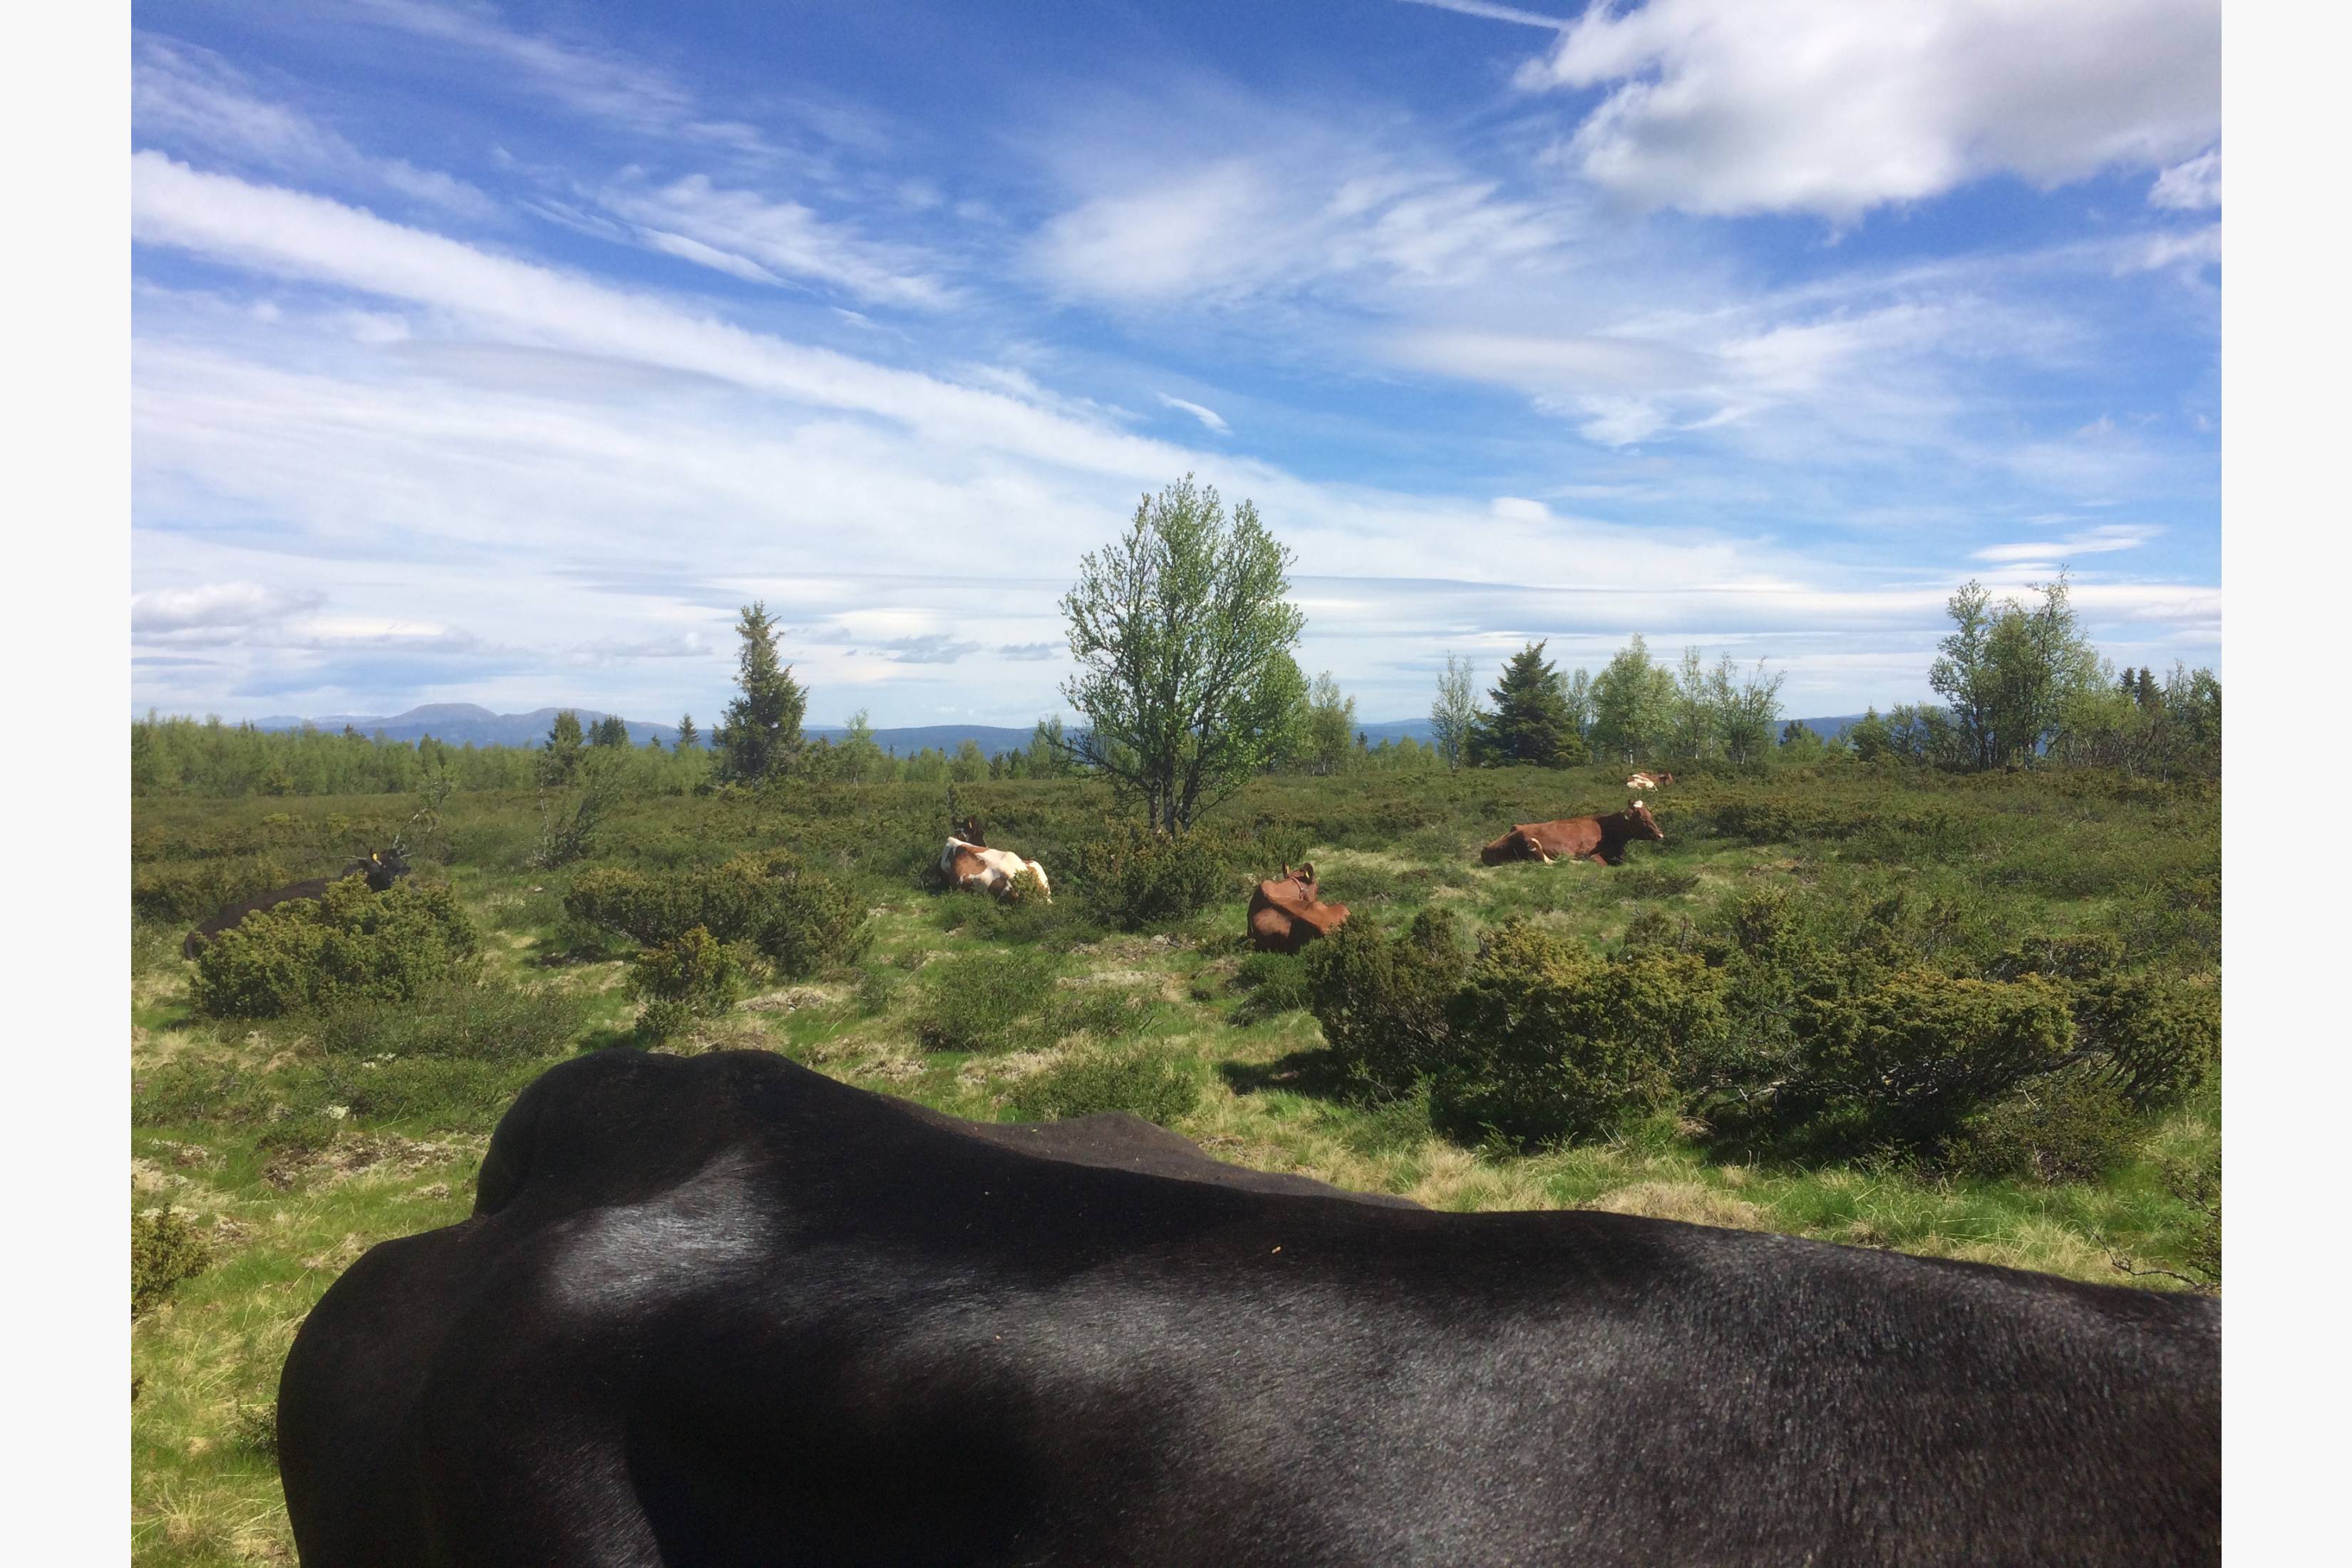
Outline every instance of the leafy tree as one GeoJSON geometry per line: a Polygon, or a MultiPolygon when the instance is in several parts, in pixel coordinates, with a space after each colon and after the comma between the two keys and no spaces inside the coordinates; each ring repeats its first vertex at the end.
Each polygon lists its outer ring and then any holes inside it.
{"type": "Polygon", "coordinates": [[[1482,716],[1474,722],[1468,747],[1477,765],[1528,764],[1550,767],[1570,766],[1586,760],[1584,749],[1566,706],[1559,673],[1541,655],[1548,642],[1529,643],[1506,663],[1496,687],[1488,693],[1495,705],[1491,716],[1482,716]]]}
{"type": "Polygon", "coordinates": [[[681,751],[696,747],[699,742],[699,735],[689,712],[682,714],[678,726],[677,747],[681,751]]]}
{"type": "Polygon", "coordinates": [[[1591,742],[1594,752],[1626,763],[1645,760],[1664,742],[1675,691],[1675,673],[1652,663],[1643,638],[1637,633],[1592,682],[1591,742]]]}
{"type": "Polygon", "coordinates": [[[740,694],[726,709],[719,774],[722,781],[755,784],[791,770],[803,747],[802,722],[805,707],[805,692],[792,678],[790,667],[780,662],[775,644],[782,632],[766,613],[763,601],[741,607],[737,631],[742,641],[737,681],[740,694]]]}
{"type": "Polygon", "coordinates": [[[896,772],[892,758],[887,757],[875,740],[867,710],[861,709],[847,718],[846,733],[832,752],[833,777],[845,783],[885,782],[896,772]]]}
{"type": "Polygon", "coordinates": [[[1091,725],[1073,747],[1079,757],[1143,801],[1151,830],[1182,834],[1205,811],[1229,796],[1279,751],[1301,682],[1289,653],[1303,628],[1304,616],[1286,600],[1291,553],[1265,531],[1252,502],[1244,500],[1228,520],[1214,488],[1196,487],[1190,475],[1140,501],[1125,537],[1082,558],[1079,581],[1062,601],[1077,671],[1061,689],[1091,725]]]}
{"type": "Polygon", "coordinates": [[[949,777],[952,782],[968,783],[986,778],[989,773],[987,759],[975,740],[968,737],[959,743],[949,763],[949,777]]]}
{"type": "Polygon", "coordinates": [[[1580,739],[1590,748],[1593,718],[1593,681],[1588,671],[1580,667],[1569,673],[1561,682],[1562,700],[1569,718],[1580,739]]]}
{"type": "Polygon", "coordinates": [[[630,743],[625,721],[616,715],[608,715],[597,721],[590,734],[590,744],[602,747],[627,747],[630,743]]]}
{"type": "Polygon", "coordinates": [[[1076,771],[1071,748],[1061,718],[1057,715],[1039,719],[1024,757],[1023,776],[1042,778],[1066,776],[1076,771]]]}
{"type": "Polygon", "coordinates": [[[1466,745],[1474,727],[1481,716],[1475,699],[1474,665],[1450,653],[1438,680],[1438,692],[1431,712],[1434,745],[1449,769],[1458,769],[1464,763],[1466,745]]]}
{"type": "Polygon", "coordinates": [[[543,784],[561,784],[570,783],[581,765],[583,744],[583,729],[576,712],[564,709],[556,713],[541,759],[541,779],[543,784]]]}
{"type": "Polygon", "coordinates": [[[1709,678],[1710,704],[1716,733],[1726,759],[1737,764],[1759,761],[1771,748],[1772,725],[1779,720],[1779,692],[1785,678],[1778,674],[1766,675],[1761,659],[1752,673],[1740,679],[1727,652],[1709,678]]]}
{"type": "Polygon", "coordinates": [[[2043,595],[2041,605],[2031,609],[2012,597],[1995,607],[1982,585],[1971,579],[1947,604],[1956,629],[1938,644],[1941,655],[1929,670],[1930,686],[1948,701],[1966,765],[1980,770],[2033,758],[2057,737],[2067,704],[2100,678],[2095,652],[2080,629],[2063,573],[2053,584],[2028,585],[2043,595]]]}
{"type": "Polygon", "coordinates": [[[1818,747],[1823,743],[1820,734],[1801,721],[1790,720],[1783,726],[1779,742],[1781,746],[1808,745],[1818,747]]]}
{"type": "Polygon", "coordinates": [[[1844,737],[1859,760],[1867,762],[1888,753],[1892,747],[1892,741],[1887,722],[1873,706],[1867,709],[1864,718],[1848,727],[1844,737]]]}
{"type": "Polygon", "coordinates": [[[1336,679],[1328,670],[1316,678],[1308,689],[1305,724],[1305,747],[1309,765],[1317,774],[1328,776],[1348,764],[1355,721],[1356,703],[1354,698],[1343,697],[1336,679]]]}

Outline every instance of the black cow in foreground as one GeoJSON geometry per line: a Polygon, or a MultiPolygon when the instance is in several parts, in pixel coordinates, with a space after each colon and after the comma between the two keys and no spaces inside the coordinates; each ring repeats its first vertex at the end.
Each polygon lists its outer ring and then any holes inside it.
{"type": "Polygon", "coordinates": [[[410,874],[409,866],[398,849],[371,852],[365,858],[353,860],[335,878],[310,879],[277,889],[226,907],[197,924],[184,940],[183,955],[192,961],[212,940],[240,923],[248,915],[292,901],[321,899],[331,882],[355,875],[363,875],[371,890],[381,893],[389,890],[396,880],[410,874]]]}
{"type": "Polygon", "coordinates": [[[1216,1163],[1176,1136],[1117,1115],[1033,1128],[972,1124],[843,1085],[764,1052],[679,1058],[606,1052],[557,1066],[523,1092],[492,1137],[468,1221],[373,1247],[323,1296],[293,1344],[279,1387],[279,1456],[292,1526],[305,1564],[804,1564],[1878,1563],[2149,1564],[2219,1560],[2219,1306],[2216,1300],[1600,1212],[1447,1214],[1216,1163]]]}

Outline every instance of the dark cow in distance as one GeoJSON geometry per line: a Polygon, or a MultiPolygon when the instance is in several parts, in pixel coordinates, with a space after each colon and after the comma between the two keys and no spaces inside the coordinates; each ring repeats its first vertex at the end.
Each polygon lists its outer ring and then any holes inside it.
{"type": "Polygon", "coordinates": [[[409,874],[410,867],[397,848],[386,851],[373,851],[363,859],[356,859],[346,866],[338,878],[316,878],[288,885],[226,907],[196,925],[183,941],[184,956],[192,960],[216,937],[238,925],[248,915],[295,900],[321,899],[331,882],[355,875],[363,875],[372,891],[387,892],[397,879],[409,874]]]}
{"type": "Polygon", "coordinates": [[[1637,839],[1664,843],[1664,837],[1644,803],[1635,799],[1623,812],[1515,826],[1510,831],[1483,847],[1480,859],[1488,866],[1528,858],[1549,864],[1560,858],[1585,858],[1613,866],[1622,862],[1629,843],[1637,839]]]}
{"type": "Polygon", "coordinates": [[[1030,1128],[974,1124],[839,1083],[766,1051],[677,1058],[612,1050],[558,1065],[525,1090],[494,1132],[467,1221],[373,1247],[325,1293],[296,1337],[278,1389],[278,1452],[292,1531],[305,1564],[1172,1564],[1549,1563],[2133,1564],[2219,1560],[2219,1301],[1877,1250],[1592,1211],[1441,1214],[1223,1165],[1125,1117],[1030,1128]]]}
{"type": "Polygon", "coordinates": [[[1294,869],[1286,864],[1280,879],[1259,881],[1254,889],[1248,909],[1247,923],[1250,939],[1255,951],[1294,953],[1309,941],[1328,934],[1346,921],[1349,912],[1346,905],[1321,901],[1315,868],[1309,863],[1294,869]]]}

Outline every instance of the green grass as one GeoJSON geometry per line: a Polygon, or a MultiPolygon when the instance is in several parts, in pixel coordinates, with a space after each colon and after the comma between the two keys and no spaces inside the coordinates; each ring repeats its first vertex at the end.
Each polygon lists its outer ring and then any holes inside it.
{"type": "MultiPolygon", "coordinates": [[[[979,1119],[1126,1104],[1181,1109],[1171,1124],[1221,1159],[1408,1196],[1442,1210],[1596,1206],[2122,1281],[2111,1259],[2182,1270],[2196,1249],[2200,1215],[2168,1183],[2166,1162],[2200,1159],[2219,1147],[2219,1084],[2152,1120],[2140,1153],[2096,1185],[1943,1181],[1904,1170],[1732,1159],[1704,1130],[1654,1118],[1597,1141],[1525,1155],[1458,1146],[1431,1133],[1425,1105],[1351,1101],[1329,1080],[1314,1017],[1282,1002],[1281,964],[1246,963],[1243,910],[1249,881],[1307,858],[1354,918],[1394,931],[1434,903],[1477,929],[1520,914],[1604,952],[1645,915],[1700,921],[1720,899],[1780,886],[1824,917],[1903,892],[1905,940],[1953,953],[1987,953],[2030,935],[2105,931],[2125,941],[2135,963],[2189,975],[2218,969],[2218,810],[2210,792],[2034,777],[1966,782],[1845,767],[1801,777],[1696,778],[1653,799],[1668,842],[1635,846],[1625,866],[1478,866],[1475,849],[1505,824],[1622,805],[1623,792],[1604,770],[1259,780],[1220,817],[1244,841],[1223,897],[1206,910],[1137,933],[1103,926],[1065,868],[1110,805],[1087,784],[959,785],[960,805],[1054,875],[1055,903],[1008,908],[919,885],[946,826],[940,792],[921,786],[847,787],[772,797],[631,799],[610,816],[593,865],[672,869],[782,847],[848,882],[870,914],[871,942],[856,963],[800,980],[764,977],[740,1004],[659,1048],[775,1050],[847,1082],[979,1119]],[[992,974],[996,1006],[940,1008],[992,974]]],[[[253,1436],[302,1314],[366,1245],[462,1219],[487,1130],[522,1082],[579,1050],[632,1044],[636,1007],[623,989],[630,944],[570,926],[562,900],[573,871],[529,868],[537,808],[523,795],[454,796],[444,809],[452,859],[419,871],[452,882],[484,938],[484,990],[362,1015],[224,1024],[193,1015],[178,922],[132,923],[133,1209],[173,1204],[210,1230],[215,1261],[133,1328],[133,1559],[156,1565],[292,1561],[273,1461],[253,1436]]],[[[205,856],[269,856],[309,876],[322,842],[397,826],[404,802],[372,798],[136,802],[133,861],[161,875],[205,856]]]]}

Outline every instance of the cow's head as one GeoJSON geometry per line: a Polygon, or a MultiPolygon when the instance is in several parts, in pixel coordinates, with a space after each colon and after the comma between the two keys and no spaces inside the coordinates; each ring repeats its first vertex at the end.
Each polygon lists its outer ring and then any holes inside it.
{"type": "Polygon", "coordinates": [[[1664,837],[1652,814],[1642,800],[1636,799],[1631,803],[1622,815],[1628,825],[1628,837],[1664,843],[1664,837]]]}
{"type": "Polygon", "coordinates": [[[1540,858],[1540,852],[1534,839],[1523,826],[1516,826],[1507,832],[1482,847],[1481,858],[1483,864],[1495,865],[1518,860],[1540,858]]]}
{"type": "Polygon", "coordinates": [[[976,816],[966,816],[955,835],[965,843],[982,847],[986,847],[981,823],[976,816]]]}

